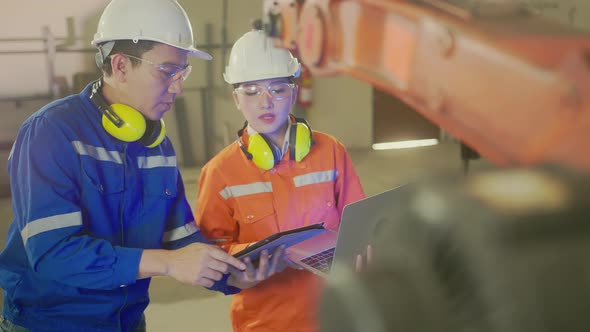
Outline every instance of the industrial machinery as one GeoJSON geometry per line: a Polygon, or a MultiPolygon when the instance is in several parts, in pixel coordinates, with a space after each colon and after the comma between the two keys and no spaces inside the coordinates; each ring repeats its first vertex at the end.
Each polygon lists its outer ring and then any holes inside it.
{"type": "Polygon", "coordinates": [[[590,35],[532,14],[522,1],[498,0],[264,0],[264,27],[276,44],[293,50],[314,75],[348,75],[367,82],[398,97],[423,115],[497,165],[531,165],[543,163],[558,163],[582,169],[590,168],[590,128],[590,35]]]}
{"type": "Polygon", "coordinates": [[[585,313],[590,303],[590,279],[588,273],[590,258],[590,173],[554,165],[518,168],[507,167],[465,176],[438,177],[412,183],[396,201],[388,214],[379,217],[380,229],[372,240],[373,257],[367,268],[358,273],[343,268],[331,276],[322,296],[320,322],[322,332],[396,332],[449,332],[466,331],[489,332],[521,332],[588,331],[590,319],[585,313]]]}
{"type": "Polygon", "coordinates": [[[589,226],[590,194],[590,35],[532,14],[521,0],[265,0],[263,27],[277,44],[293,50],[314,75],[347,75],[367,82],[393,95],[500,167],[490,173],[479,173],[468,177],[427,180],[416,184],[415,193],[405,198],[404,208],[383,220],[393,219],[374,241],[373,261],[363,273],[346,272],[331,279],[322,298],[321,331],[483,331],[494,332],[585,331],[590,321],[583,313],[590,302],[588,271],[590,230],[589,226]]]}

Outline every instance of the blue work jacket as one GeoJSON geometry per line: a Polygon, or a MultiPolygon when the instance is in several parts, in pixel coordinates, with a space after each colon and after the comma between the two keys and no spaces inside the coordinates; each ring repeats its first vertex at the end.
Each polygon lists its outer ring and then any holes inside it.
{"type": "MultiPolygon", "coordinates": [[[[147,148],[136,142],[128,143],[118,140],[106,132],[101,123],[102,114],[89,98],[91,90],[90,84],[81,93],[50,103],[30,117],[20,129],[9,158],[8,167],[11,183],[14,218],[9,230],[6,247],[0,255],[0,285],[5,291],[3,315],[12,322],[34,331],[133,331],[149,301],[148,290],[150,279],[136,280],[142,249],[175,249],[194,242],[206,242],[197,227],[186,197],[173,146],[168,138],[155,148],[147,148]]],[[[234,293],[240,290],[226,284],[227,276],[211,288],[226,293],[234,293]]]]}

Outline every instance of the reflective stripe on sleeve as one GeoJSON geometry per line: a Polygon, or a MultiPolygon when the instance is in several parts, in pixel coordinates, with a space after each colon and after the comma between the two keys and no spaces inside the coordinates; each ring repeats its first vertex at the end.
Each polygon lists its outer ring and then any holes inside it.
{"type": "Polygon", "coordinates": [[[176,156],[150,156],[148,157],[138,157],[138,167],[142,169],[149,169],[159,167],[177,167],[177,161],[176,156]]]}
{"type": "Polygon", "coordinates": [[[311,173],[294,177],[293,179],[295,187],[299,187],[307,185],[315,184],[324,182],[335,181],[337,177],[337,170],[330,170],[328,171],[324,171],[311,173]]]}
{"type": "Polygon", "coordinates": [[[94,146],[83,143],[79,141],[72,141],[72,145],[79,155],[87,155],[97,160],[102,161],[107,161],[122,164],[122,160],[121,156],[118,151],[109,151],[101,147],[94,146]]]}
{"type": "Polygon", "coordinates": [[[249,195],[266,192],[272,192],[272,182],[258,182],[254,183],[242,185],[239,185],[226,187],[218,193],[226,200],[232,197],[236,198],[242,196],[249,195]]]}
{"type": "Polygon", "coordinates": [[[182,239],[191,235],[199,231],[199,229],[194,222],[190,222],[184,225],[168,231],[164,233],[163,240],[165,243],[174,241],[182,239]]]}
{"type": "Polygon", "coordinates": [[[21,232],[21,236],[25,245],[29,238],[42,233],[46,232],[74,226],[82,226],[81,212],[74,212],[72,213],[64,214],[47,217],[35,220],[30,222],[25,226],[21,232]]]}

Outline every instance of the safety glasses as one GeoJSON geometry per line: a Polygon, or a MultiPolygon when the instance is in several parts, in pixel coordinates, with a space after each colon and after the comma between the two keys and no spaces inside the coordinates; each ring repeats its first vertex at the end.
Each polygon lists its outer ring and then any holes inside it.
{"type": "Polygon", "coordinates": [[[266,91],[270,95],[272,99],[276,101],[280,101],[291,97],[293,89],[296,85],[292,83],[280,82],[270,84],[266,87],[256,84],[246,84],[242,85],[234,90],[235,93],[243,95],[249,99],[254,99],[261,95],[266,91]]]}
{"type": "Polygon", "coordinates": [[[184,80],[188,77],[192,70],[192,66],[188,63],[185,67],[181,67],[173,64],[158,64],[143,58],[142,58],[127,54],[122,54],[128,57],[147,63],[153,66],[160,74],[165,82],[170,84],[176,81],[181,78],[184,80]]]}

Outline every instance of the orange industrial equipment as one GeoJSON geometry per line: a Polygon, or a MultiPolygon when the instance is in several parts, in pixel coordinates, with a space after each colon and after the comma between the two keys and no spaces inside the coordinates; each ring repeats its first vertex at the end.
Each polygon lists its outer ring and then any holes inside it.
{"type": "Polygon", "coordinates": [[[590,170],[590,36],[529,13],[521,2],[498,0],[462,1],[450,0],[275,0],[264,2],[265,27],[278,45],[299,51],[300,57],[314,75],[348,75],[367,82],[400,98],[427,118],[469,145],[497,165],[530,165],[545,162],[557,163],[590,170]]]}

